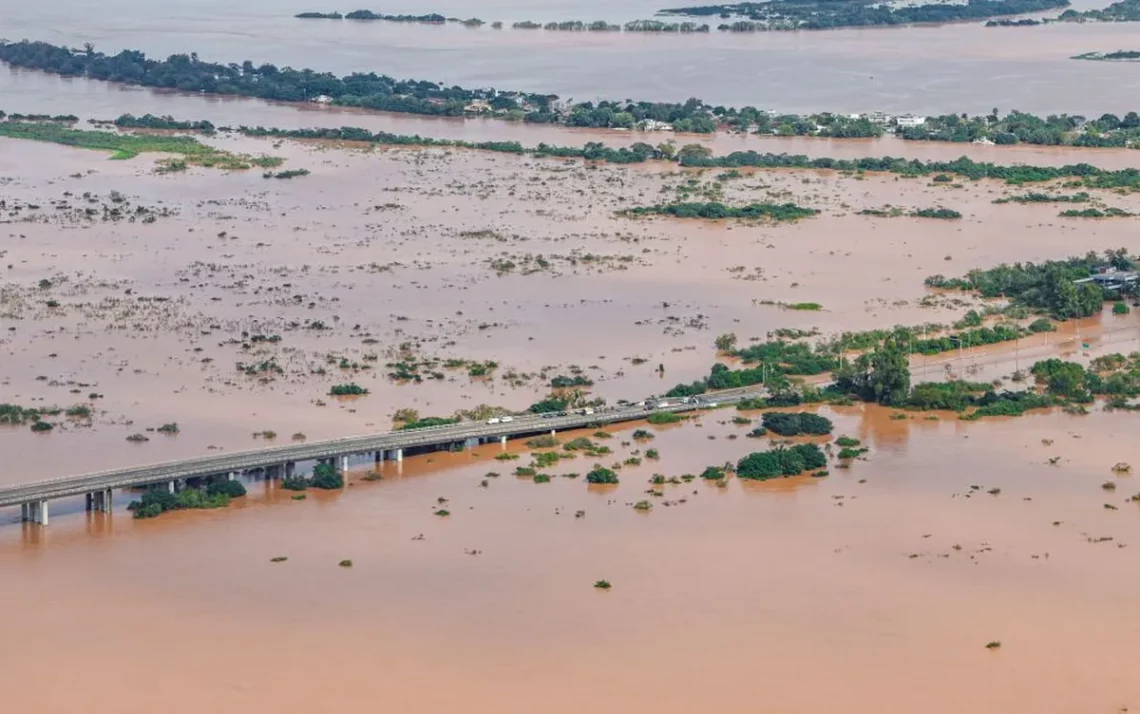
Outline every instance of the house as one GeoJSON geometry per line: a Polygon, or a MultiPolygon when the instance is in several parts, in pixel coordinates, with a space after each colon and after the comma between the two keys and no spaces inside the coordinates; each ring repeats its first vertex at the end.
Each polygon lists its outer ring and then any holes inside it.
{"type": "Polygon", "coordinates": [[[926,121],[926,117],[906,114],[898,117],[897,119],[897,123],[900,128],[916,127],[924,125],[926,121]]]}
{"type": "Polygon", "coordinates": [[[477,114],[487,112],[491,110],[491,107],[488,101],[483,99],[474,99],[464,107],[464,111],[467,113],[472,113],[477,114]]]}

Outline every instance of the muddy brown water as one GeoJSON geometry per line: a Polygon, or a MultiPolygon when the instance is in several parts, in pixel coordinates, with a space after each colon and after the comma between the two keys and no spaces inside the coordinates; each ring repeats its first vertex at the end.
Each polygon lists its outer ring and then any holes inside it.
{"type": "MultiPolygon", "coordinates": [[[[975,422],[854,407],[820,410],[872,449],[867,459],[822,478],[664,486],[661,498],[647,494],[651,475],[680,476],[763,449],[723,410],[624,447],[636,423],[615,430],[604,465],[656,447],[662,459],[623,468],[619,487],[597,488],[560,474],[587,472],[596,460],[583,457],[553,467],[548,485],[516,477],[496,446],[413,457],[343,491],[295,500],[259,481],[228,509],[132,521],[120,493],[114,515],[87,517],[75,499],[53,504],[50,528],[22,527],[11,508],[0,513],[0,604],[13,613],[0,654],[7,706],[40,712],[312,710],[487,711],[850,711],[1109,712],[1140,705],[1140,692],[1126,664],[1138,655],[1135,550],[1140,523],[1133,476],[1112,473],[1116,462],[1139,463],[1135,413],[1043,414],[975,422]],[[648,514],[630,507],[644,498],[656,504],[648,514]]],[[[824,213],[793,225],[621,219],[615,209],[671,199],[690,177],[708,190],[716,177],[663,166],[603,167],[474,152],[357,150],[316,144],[219,138],[226,149],[280,155],[312,175],[287,182],[203,169],[156,177],[151,156],[111,162],[101,153],[24,142],[0,141],[0,196],[38,205],[36,221],[0,223],[0,402],[66,406],[100,393],[90,424],[66,420],[50,435],[1,428],[2,484],[259,445],[255,430],[319,438],[386,429],[399,406],[439,415],[485,403],[519,408],[548,391],[540,377],[509,387],[504,373],[557,375],[579,365],[602,397],[639,398],[707,373],[715,335],[733,330],[745,341],[781,327],[836,331],[955,319],[978,301],[924,290],[924,276],[1131,244],[1133,220],[1060,220],[1055,206],[994,205],[994,198],[1024,191],[988,181],[951,188],[886,176],[846,177],[826,172],[752,172],[721,183],[725,201],[791,200],[824,213]],[[384,376],[390,351],[406,341],[424,356],[495,360],[501,365],[489,382],[452,370],[443,382],[397,385],[384,376]],[[140,205],[178,209],[150,224],[67,221],[49,206],[113,189],[140,205]],[[868,218],[855,211],[889,204],[909,208],[943,204],[965,214],[959,222],[868,218]],[[234,365],[273,358],[285,371],[264,384],[234,365]],[[490,260],[536,265],[527,255],[543,255],[553,268],[497,275],[490,260]],[[360,400],[333,400],[328,387],[351,380],[372,390],[360,400]],[[783,310],[764,301],[821,302],[821,312],[783,310]],[[242,333],[281,335],[281,343],[241,345],[242,333]],[[372,371],[341,371],[339,357],[364,364],[377,354],[372,371]],[[173,438],[145,431],[172,420],[182,428],[173,438]]],[[[1046,338],[915,361],[915,376],[997,378],[1046,355],[1074,358],[1140,349],[1136,313],[1075,323],[1046,338]]],[[[1140,212],[1136,197],[1102,193],[1097,201],[1140,212]]]]}
{"type": "MultiPolygon", "coordinates": [[[[1037,415],[986,423],[892,419],[884,409],[822,411],[872,448],[867,460],[816,479],[805,477],[761,483],[666,485],[663,499],[645,495],[651,473],[678,475],[745,455],[757,443],[726,438],[749,428],[723,423],[733,412],[708,413],[695,425],[655,430],[662,461],[622,469],[620,486],[600,489],[556,475],[590,468],[582,458],[553,467],[548,485],[509,475],[512,464],[493,460],[498,446],[389,463],[379,483],[354,482],[344,493],[315,495],[300,503],[255,481],[245,501],[223,511],[171,515],[149,522],[130,521],[122,511],[106,516],[60,515],[47,531],[6,526],[0,534],[0,600],[14,613],[0,657],[9,706],[44,712],[242,711],[267,707],[298,713],[319,705],[360,713],[382,705],[405,711],[693,711],[711,706],[726,711],[882,711],[884,707],[938,712],[1119,711],[1136,706],[1140,692],[1126,664],[1138,655],[1135,550],[1140,531],[1133,477],[1112,475],[1112,462],[1137,459],[1135,414],[1037,415]],[[629,504],[647,498],[657,505],[647,514],[629,504]],[[603,593],[591,585],[604,577],[614,586],[603,593]],[[133,673],[128,695],[120,684],[123,671],[133,673]],[[1120,484],[1112,494],[1100,488],[1105,479],[1120,484]],[[451,516],[434,516],[442,497],[451,516]]],[[[605,442],[623,459],[631,426],[605,442]]]]}

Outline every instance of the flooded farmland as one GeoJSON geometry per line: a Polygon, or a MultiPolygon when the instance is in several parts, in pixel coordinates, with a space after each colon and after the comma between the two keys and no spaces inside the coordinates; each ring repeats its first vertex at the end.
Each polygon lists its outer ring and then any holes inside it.
{"type": "MultiPolygon", "coordinates": [[[[835,422],[830,436],[784,438],[761,430],[761,410],[706,409],[673,425],[638,422],[374,463],[353,460],[344,490],[296,492],[254,473],[241,477],[248,494],[225,507],[134,519],[126,504],[140,493],[117,491],[112,513],[85,513],[83,498],[53,500],[51,526],[20,523],[19,509],[0,508],[0,606],[11,612],[0,662],[7,706],[41,714],[252,711],[687,712],[1124,712],[1140,707],[1140,688],[1129,664],[1140,652],[1138,412],[1096,400],[1086,406],[970,420],[953,411],[910,411],[863,403],[799,407],[835,422]],[[827,467],[784,478],[703,477],[756,452],[809,443],[821,445],[827,467]],[[587,483],[594,469],[611,469],[618,484],[587,483]],[[841,458],[841,439],[866,451],[841,458]]],[[[230,153],[280,157],[293,179],[194,166],[162,173],[153,153],[113,161],[106,152],[0,138],[0,403],[53,411],[50,431],[0,425],[0,487],[142,464],[388,430],[414,415],[467,418],[522,411],[568,382],[582,399],[638,400],[705,377],[716,362],[740,366],[714,345],[727,332],[748,346],[785,333],[812,341],[899,325],[950,324],[1006,301],[924,286],[927,277],[1134,247],[1140,196],[1127,190],[1096,190],[1079,206],[1118,212],[1111,218],[1061,217],[1058,203],[1010,200],[1029,191],[1072,192],[1061,180],[1028,187],[950,177],[803,170],[685,169],[662,161],[626,166],[468,150],[261,139],[221,133],[200,140],[230,153]],[[630,216],[630,208],[685,202],[792,204],[818,213],[789,222],[630,216]],[[909,215],[922,210],[958,212],[953,221],[909,215]],[[368,393],[333,396],[346,383],[368,393]]],[[[633,44],[591,48],[598,72],[555,73],[596,39],[560,39],[531,66],[518,66],[519,38],[499,47],[448,28],[373,27],[300,36],[287,15],[317,6],[240,9],[273,29],[255,36],[225,30],[239,19],[230,5],[138,14],[119,1],[90,29],[59,22],[61,39],[168,52],[195,48],[217,60],[258,58],[347,71],[392,59],[392,73],[576,93],[673,99],[695,86],[742,104],[740,75],[701,79],[752,55],[801,58],[802,45],[831,37],[834,66],[792,92],[786,78],[748,91],[779,91],[780,108],[988,109],[1000,97],[1116,110],[1129,67],[1055,63],[1051,56],[1125,41],[1117,28],[1043,27],[1040,40],[1004,46],[978,26],[740,37],[619,39],[633,44]],[[911,62],[932,36],[959,47],[950,57],[911,62]],[[964,87],[981,61],[1009,82],[964,87]],[[1043,95],[1027,77],[1045,73],[1073,92],[1043,95]],[[455,45],[447,54],[427,35],[440,28],[455,45]],[[867,94],[850,77],[874,71],[867,94]]],[[[742,137],[686,137],[423,118],[161,93],[0,69],[0,108],[25,111],[77,111],[84,119],[150,112],[236,125],[349,126],[477,141],[628,144],[639,140],[840,157],[893,155],[1051,165],[1085,162],[1112,169],[1134,166],[1133,151],[742,137]]],[[[1054,357],[1081,362],[1140,351],[1140,309],[1117,313],[1104,312],[1011,341],[909,358],[913,382],[963,379],[1015,389],[1032,363],[1054,357]]],[[[43,21],[22,7],[5,19],[9,36],[37,35],[43,21]]],[[[478,9],[572,18],[582,7],[478,9]]]]}

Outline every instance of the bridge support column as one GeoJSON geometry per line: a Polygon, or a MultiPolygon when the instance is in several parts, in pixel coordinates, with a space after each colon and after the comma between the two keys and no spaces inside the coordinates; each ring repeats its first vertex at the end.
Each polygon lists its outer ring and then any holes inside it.
{"type": "Polygon", "coordinates": [[[384,460],[384,454],[383,450],[379,450],[374,453],[374,462],[378,464],[384,460]]]}
{"type": "Polygon", "coordinates": [[[112,504],[112,490],[107,489],[93,492],[86,494],[86,510],[90,512],[95,511],[106,513],[110,513],[112,504]]]}
{"type": "Polygon", "coordinates": [[[500,437],[500,444],[505,447],[507,444],[508,440],[506,435],[504,435],[500,437]]]}
{"type": "Polygon", "coordinates": [[[227,475],[227,480],[229,481],[233,481],[237,479],[237,477],[236,472],[235,472],[230,471],[227,475]]]}
{"type": "Polygon", "coordinates": [[[39,524],[47,527],[49,521],[48,508],[48,503],[45,499],[41,501],[36,501],[26,504],[22,504],[22,520],[39,524]]]}
{"type": "Polygon", "coordinates": [[[167,487],[170,494],[174,494],[176,491],[176,481],[172,480],[167,483],[167,487]]]}
{"type": "Polygon", "coordinates": [[[398,463],[403,461],[403,449],[395,449],[395,459],[398,463]]]}
{"type": "Polygon", "coordinates": [[[341,472],[347,472],[349,467],[349,456],[343,456],[341,460],[341,472]]]}
{"type": "Polygon", "coordinates": [[[284,465],[284,478],[289,479],[293,478],[295,471],[296,466],[295,462],[286,462],[284,465]]]}
{"type": "Polygon", "coordinates": [[[478,437],[472,437],[465,440],[464,444],[464,448],[470,448],[478,446],[481,442],[478,437]]]}

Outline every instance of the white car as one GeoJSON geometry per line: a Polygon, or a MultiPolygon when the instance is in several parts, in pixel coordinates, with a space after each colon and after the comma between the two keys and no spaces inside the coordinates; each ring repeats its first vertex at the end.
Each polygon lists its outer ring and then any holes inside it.
{"type": "Polygon", "coordinates": [[[487,420],[486,424],[491,425],[495,425],[500,423],[501,422],[500,418],[492,418],[487,420]]]}
{"type": "Polygon", "coordinates": [[[498,420],[502,423],[509,423],[513,421],[513,417],[509,416],[505,416],[498,420]]]}

